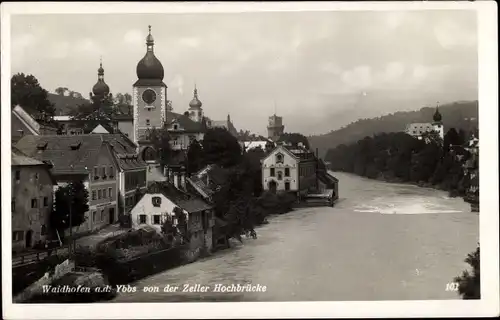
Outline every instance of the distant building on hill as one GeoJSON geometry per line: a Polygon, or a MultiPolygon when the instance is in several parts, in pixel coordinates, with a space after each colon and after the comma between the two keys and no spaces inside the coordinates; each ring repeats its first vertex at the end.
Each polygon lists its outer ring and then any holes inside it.
{"type": "Polygon", "coordinates": [[[283,118],[278,116],[275,113],[273,116],[269,117],[268,125],[267,130],[268,128],[268,138],[275,142],[279,140],[280,137],[284,132],[283,118]]]}
{"type": "Polygon", "coordinates": [[[442,141],[444,138],[444,128],[442,122],[442,117],[439,111],[439,106],[437,106],[435,112],[433,116],[433,122],[427,123],[412,123],[407,125],[404,132],[418,139],[422,139],[425,134],[436,133],[442,141]]]}

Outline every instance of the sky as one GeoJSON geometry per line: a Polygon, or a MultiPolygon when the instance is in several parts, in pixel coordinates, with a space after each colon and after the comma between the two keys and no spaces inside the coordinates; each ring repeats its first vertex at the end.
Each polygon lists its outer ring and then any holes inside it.
{"type": "Polygon", "coordinates": [[[339,128],[360,118],[374,117],[399,111],[415,110],[445,102],[477,99],[478,89],[477,26],[475,11],[424,10],[418,11],[352,11],[165,14],[72,14],[16,15],[11,17],[11,72],[33,74],[50,93],[60,86],[79,92],[86,97],[97,80],[97,71],[101,55],[106,79],[113,94],[131,92],[133,83],[137,80],[136,65],[146,52],[145,40],[150,24],[155,42],[155,54],[164,67],[169,99],[178,114],[186,111],[196,83],[205,114],[213,120],[224,120],[229,113],[236,128],[266,135],[267,118],[275,112],[284,118],[285,132],[300,132],[306,135],[325,133],[339,128]]]}

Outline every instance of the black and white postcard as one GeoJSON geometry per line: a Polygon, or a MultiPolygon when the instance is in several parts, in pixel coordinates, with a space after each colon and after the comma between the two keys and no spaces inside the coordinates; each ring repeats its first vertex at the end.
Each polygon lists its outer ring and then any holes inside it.
{"type": "Polygon", "coordinates": [[[499,316],[498,103],[498,64],[496,3],[492,1],[399,1],[395,2],[91,2],[1,3],[2,194],[3,317],[7,319],[160,318],[443,317],[499,316]]]}

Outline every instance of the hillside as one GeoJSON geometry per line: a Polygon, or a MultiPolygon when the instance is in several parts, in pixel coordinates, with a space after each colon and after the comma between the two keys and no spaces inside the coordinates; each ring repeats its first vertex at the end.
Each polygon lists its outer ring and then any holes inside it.
{"type": "Polygon", "coordinates": [[[50,93],[48,93],[47,97],[50,102],[53,103],[56,110],[56,115],[68,115],[72,111],[76,109],[79,105],[86,104],[90,104],[90,101],[86,99],[67,96],[50,93]]]}
{"type": "MultiPolygon", "coordinates": [[[[367,136],[372,136],[378,133],[386,132],[386,133],[403,131],[408,123],[423,122],[430,122],[436,108],[426,107],[417,111],[399,112],[371,119],[361,119],[338,130],[332,131],[326,134],[308,137],[309,143],[313,149],[318,148],[320,156],[324,157],[328,149],[333,148],[341,144],[346,144],[353,143],[367,136]]],[[[439,109],[442,115],[445,132],[452,127],[469,131],[478,128],[478,101],[461,101],[449,104],[441,105],[439,109]]]]}

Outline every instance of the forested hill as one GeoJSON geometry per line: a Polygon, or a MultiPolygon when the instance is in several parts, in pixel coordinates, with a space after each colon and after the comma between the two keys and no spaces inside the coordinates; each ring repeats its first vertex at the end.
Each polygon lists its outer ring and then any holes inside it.
{"type": "MultiPolygon", "coordinates": [[[[403,112],[398,112],[376,118],[368,119],[361,119],[342,128],[322,135],[308,137],[309,143],[313,149],[318,148],[320,156],[324,157],[328,149],[333,148],[341,144],[350,144],[369,136],[380,133],[400,132],[404,130],[407,124],[411,123],[426,122],[431,122],[436,108],[431,107],[426,107],[417,111],[403,112]]],[[[442,116],[445,132],[450,128],[461,129],[468,131],[478,128],[478,100],[474,101],[464,101],[441,105],[439,109],[442,116]]]]}

